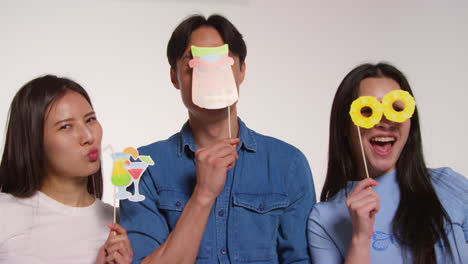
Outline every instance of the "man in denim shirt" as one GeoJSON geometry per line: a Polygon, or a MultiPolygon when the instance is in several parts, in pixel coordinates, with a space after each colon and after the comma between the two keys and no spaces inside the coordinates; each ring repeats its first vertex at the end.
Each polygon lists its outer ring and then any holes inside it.
{"type": "Polygon", "coordinates": [[[139,148],[140,155],[152,155],[155,165],[149,167],[140,182],[140,192],[147,197],[143,202],[135,203],[126,200],[121,202],[121,223],[127,230],[134,252],[133,263],[310,263],[306,238],[306,224],[309,213],[316,200],[311,172],[305,156],[297,148],[274,138],[261,135],[250,129],[238,118],[235,103],[230,109],[232,133],[238,138],[229,139],[227,130],[228,126],[227,109],[213,110],[202,109],[193,104],[191,95],[192,71],[188,64],[191,57],[190,46],[214,47],[229,44],[230,56],[234,58],[233,73],[238,89],[244,78],[245,68],[246,47],[242,36],[228,20],[221,16],[213,15],[207,19],[201,16],[192,16],[183,21],[174,31],[168,44],[167,53],[171,69],[171,80],[175,88],[179,90],[189,114],[189,119],[180,132],[165,140],[139,148]]]}

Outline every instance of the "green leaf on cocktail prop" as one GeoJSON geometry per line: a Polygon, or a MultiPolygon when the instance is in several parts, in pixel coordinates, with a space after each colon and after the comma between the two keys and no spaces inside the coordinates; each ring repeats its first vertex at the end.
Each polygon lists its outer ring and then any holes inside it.
{"type": "Polygon", "coordinates": [[[152,156],[141,155],[140,154],[139,159],[142,161],[150,165],[154,165],[155,164],[151,157],[152,156]]]}

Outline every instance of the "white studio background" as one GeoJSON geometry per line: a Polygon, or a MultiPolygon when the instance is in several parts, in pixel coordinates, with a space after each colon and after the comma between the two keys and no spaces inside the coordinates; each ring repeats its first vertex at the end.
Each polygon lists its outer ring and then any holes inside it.
{"type": "MultiPolygon", "coordinates": [[[[104,129],[103,148],[110,143],[116,151],[128,146],[142,146],[168,137],[180,129],[187,116],[178,91],[172,87],[169,77],[169,68],[165,54],[167,42],[174,28],[189,14],[200,13],[204,15],[219,13],[231,20],[244,36],[248,47],[246,79],[241,87],[239,114],[250,127],[259,132],[279,138],[300,148],[306,155],[313,171],[317,197],[320,193],[326,172],[329,114],[333,97],[339,83],[352,68],[360,63],[384,61],[392,63],[406,73],[413,88],[420,112],[425,155],[429,167],[449,166],[468,177],[466,122],[468,91],[468,1],[387,1],[365,0],[352,1],[216,0],[183,1],[147,0],[46,1],[0,0],[0,128],[3,153],[4,132],[9,105],[16,91],[29,80],[48,73],[71,78],[85,87],[91,96],[99,119],[104,129]]],[[[112,162],[108,151],[103,153],[105,184],[105,201],[112,204],[112,188],[110,181],[112,162]]]]}

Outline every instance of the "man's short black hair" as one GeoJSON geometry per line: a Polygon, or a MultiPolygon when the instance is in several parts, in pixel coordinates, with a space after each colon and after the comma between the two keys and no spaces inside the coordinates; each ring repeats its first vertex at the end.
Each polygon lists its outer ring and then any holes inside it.
{"type": "Polygon", "coordinates": [[[194,15],[189,17],[179,24],[172,34],[167,47],[167,56],[171,68],[176,69],[176,61],[181,58],[189,43],[192,32],[203,26],[210,26],[214,28],[218,31],[225,43],[229,45],[230,51],[239,57],[240,65],[244,62],[247,52],[246,45],[241,34],[231,22],[221,15],[214,14],[207,19],[201,15],[194,15]]]}

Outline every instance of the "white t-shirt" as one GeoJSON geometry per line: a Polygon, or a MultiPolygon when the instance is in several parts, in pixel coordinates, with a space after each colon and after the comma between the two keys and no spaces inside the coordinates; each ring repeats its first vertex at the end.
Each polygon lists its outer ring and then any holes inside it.
{"type": "Polygon", "coordinates": [[[19,263],[37,264],[50,263],[94,263],[99,249],[105,242],[109,233],[108,223],[113,223],[113,207],[97,199],[93,204],[87,207],[71,207],[60,203],[40,192],[29,198],[17,198],[9,194],[0,193],[0,263],[14,264],[19,263]]]}

